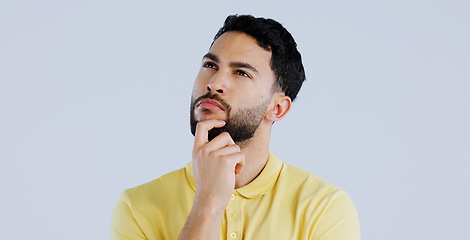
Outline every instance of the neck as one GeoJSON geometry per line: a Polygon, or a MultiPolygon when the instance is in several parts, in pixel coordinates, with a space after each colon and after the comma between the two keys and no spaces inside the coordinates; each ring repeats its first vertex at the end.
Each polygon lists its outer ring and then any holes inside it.
{"type": "Polygon", "coordinates": [[[253,138],[245,142],[239,144],[241,150],[245,155],[245,165],[241,173],[236,177],[235,181],[235,188],[240,188],[248,184],[256,178],[261,172],[264,168],[267,162],[269,155],[269,147],[270,129],[263,128],[260,126],[257,130],[253,138]]]}

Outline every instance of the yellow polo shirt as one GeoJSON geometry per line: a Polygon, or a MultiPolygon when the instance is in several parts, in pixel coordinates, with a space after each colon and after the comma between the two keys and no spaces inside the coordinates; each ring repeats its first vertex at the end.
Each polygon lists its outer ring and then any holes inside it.
{"type": "MultiPolygon", "coordinates": [[[[260,239],[285,240],[303,239],[339,240],[360,240],[359,220],[354,206],[346,192],[313,174],[283,162],[271,153],[266,166],[257,178],[247,185],[234,191],[230,202],[226,208],[222,221],[219,239],[233,240],[237,239],[256,240],[260,239]]],[[[195,183],[192,170],[192,166],[190,162],[185,168],[169,173],[151,182],[124,191],[120,197],[113,213],[111,227],[111,239],[116,240],[120,239],[133,240],[147,239],[152,240],[177,240],[192,206],[195,194],[195,183]]]]}

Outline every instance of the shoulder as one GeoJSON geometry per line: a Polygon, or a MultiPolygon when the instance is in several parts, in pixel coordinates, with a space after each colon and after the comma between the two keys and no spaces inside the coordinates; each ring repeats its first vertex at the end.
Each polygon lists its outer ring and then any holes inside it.
{"type": "Polygon", "coordinates": [[[333,192],[341,190],[339,187],[320,177],[312,173],[298,167],[292,165],[288,163],[284,163],[280,175],[280,180],[289,182],[289,184],[293,184],[300,187],[305,188],[309,188],[313,190],[326,189],[333,192]]]}
{"type": "Polygon", "coordinates": [[[316,206],[322,205],[326,207],[334,202],[344,202],[352,202],[347,192],[336,185],[312,173],[300,168],[284,162],[277,184],[277,188],[287,193],[291,196],[295,196],[297,201],[307,204],[315,203],[316,206]]]}
{"type": "Polygon", "coordinates": [[[313,226],[311,230],[316,237],[313,239],[360,239],[359,223],[359,219],[353,202],[346,191],[314,174],[300,168],[291,165],[287,163],[283,163],[283,167],[278,182],[282,189],[290,195],[290,201],[295,203],[296,209],[300,211],[307,218],[303,221],[309,226],[313,226]],[[332,231],[332,225],[336,230],[332,231]],[[325,236],[332,236],[330,238],[325,236]]]}
{"type": "Polygon", "coordinates": [[[180,230],[180,225],[184,223],[184,219],[191,208],[191,200],[194,196],[194,192],[189,183],[184,168],[163,175],[159,178],[144,184],[123,191],[114,209],[112,217],[112,233],[115,239],[122,239],[116,236],[129,236],[125,239],[163,239],[162,234],[175,232],[175,228],[180,230]]]}

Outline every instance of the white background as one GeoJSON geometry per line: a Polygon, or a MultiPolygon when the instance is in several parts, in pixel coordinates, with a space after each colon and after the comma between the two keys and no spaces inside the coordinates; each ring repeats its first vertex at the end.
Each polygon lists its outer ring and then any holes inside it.
{"type": "Polygon", "coordinates": [[[399,0],[375,1],[212,1],[196,2],[142,0],[86,1],[0,1],[0,239],[108,239],[111,212],[121,191],[152,180],[166,173],[184,166],[190,159],[193,138],[189,130],[189,103],[193,80],[212,39],[228,14],[250,14],[277,19],[292,33],[303,57],[307,80],[287,117],[273,127],[271,151],[285,161],[314,173],[347,190],[355,203],[359,212],[363,239],[468,239],[470,191],[470,106],[470,18],[468,1],[399,0]]]}

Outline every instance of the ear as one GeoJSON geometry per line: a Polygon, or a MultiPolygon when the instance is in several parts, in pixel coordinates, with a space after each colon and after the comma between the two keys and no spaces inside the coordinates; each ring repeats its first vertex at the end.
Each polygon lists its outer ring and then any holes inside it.
{"type": "Polygon", "coordinates": [[[273,122],[281,120],[289,111],[291,107],[291,101],[290,97],[284,95],[284,93],[277,94],[279,95],[273,97],[273,102],[268,106],[270,106],[265,116],[266,119],[273,122]]]}

